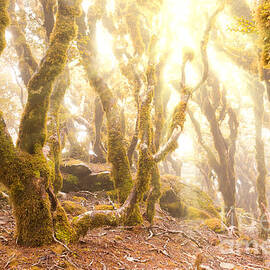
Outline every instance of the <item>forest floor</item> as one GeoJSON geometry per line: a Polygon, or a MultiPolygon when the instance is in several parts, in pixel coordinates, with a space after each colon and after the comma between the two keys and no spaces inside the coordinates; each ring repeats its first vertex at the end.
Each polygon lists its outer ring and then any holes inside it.
{"type": "MultiPolygon", "coordinates": [[[[221,269],[270,269],[270,241],[261,242],[255,237],[253,229],[245,231],[240,238],[227,233],[218,234],[201,225],[199,221],[185,221],[172,218],[159,209],[155,219],[155,225],[150,228],[148,223],[133,227],[102,228],[91,231],[77,244],[69,245],[68,249],[59,244],[38,248],[25,248],[17,246],[13,237],[14,231],[14,221],[9,205],[3,202],[0,207],[0,269],[80,269],[99,269],[103,270],[118,269],[202,269],[210,270],[221,269]]],[[[93,209],[93,205],[100,203],[109,203],[103,193],[89,193],[69,194],[67,199],[72,200],[74,195],[86,198],[82,202],[87,209],[93,209]]]]}

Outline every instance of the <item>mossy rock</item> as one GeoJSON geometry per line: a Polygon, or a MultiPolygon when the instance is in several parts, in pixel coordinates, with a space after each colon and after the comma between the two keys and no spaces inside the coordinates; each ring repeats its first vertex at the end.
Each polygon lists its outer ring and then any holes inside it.
{"type": "Polygon", "coordinates": [[[187,208],[187,218],[191,220],[197,220],[206,219],[210,219],[211,217],[212,216],[205,211],[197,208],[195,208],[191,206],[187,208]]]}
{"type": "Polygon", "coordinates": [[[92,171],[89,166],[85,163],[79,160],[71,159],[67,159],[66,161],[65,159],[61,165],[61,171],[66,174],[70,174],[78,177],[81,176],[83,176],[87,174],[91,174],[92,172],[92,171]]]}
{"type": "Polygon", "coordinates": [[[87,210],[86,208],[75,202],[71,201],[63,201],[62,204],[63,207],[67,213],[73,215],[71,216],[76,216],[86,212],[87,210]]]}
{"type": "Polygon", "coordinates": [[[109,191],[114,189],[114,184],[109,171],[93,172],[89,165],[83,162],[71,159],[63,162],[61,166],[61,171],[63,175],[63,185],[62,192],[78,191],[83,190],[92,192],[101,191],[106,190],[104,191],[109,191]]]}
{"type": "Polygon", "coordinates": [[[216,218],[212,218],[210,219],[206,219],[202,225],[207,227],[211,230],[217,233],[221,233],[225,231],[225,228],[223,223],[221,219],[216,218]]]}
{"type": "Polygon", "coordinates": [[[218,211],[219,208],[215,206],[211,198],[204,192],[195,186],[189,185],[182,183],[180,178],[176,176],[170,175],[165,175],[161,177],[161,191],[160,204],[161,208],[167,212],[174,217],[189,219],[203,219],[216,218],[220,219],[220,215],[218,211]]]}
{"type": "Polygon", "coordinates": [[[160,205],[162,209],[169,213],[174,217],[181,217],[186,216],[187,212],[187,208],[186,208],[178,197],[172,189],[168,189],[163,192],[161,197],[160,200],[160,205]]]}

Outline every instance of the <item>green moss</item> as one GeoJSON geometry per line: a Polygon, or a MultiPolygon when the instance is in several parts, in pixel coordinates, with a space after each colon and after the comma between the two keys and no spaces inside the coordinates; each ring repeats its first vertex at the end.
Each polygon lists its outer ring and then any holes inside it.
{"type": "MultiPolygon", "coordinates": [[[[94,49],[90,53],[88,49],[96,47],[92,44],[93,40],[89,40],[87,37],[85,29],[86,29],[84,17],[82,15],[77,21],[79,28],[80,35],[78,41],[78,45],[83,61],[83,65],[86,71],[90,83],[97,93],[101,101],[104,112],[105,111],[107,120],[108,140],[108,160],[112,165],[112,176],[115,185],[115,189],[117,190],[120,203],[123,203],[127,197],[133,185],[128,158],[123,135],[121,132],[121,125],[120,112],[112,92],[102,78],[97,75],[96,69],[93,63],[96,61],[92,58],[95,54],[94,49]],[[86,44],[83,40],[87,40],[86,44]]],[[[98,16],[94,16],[92,21],[96,22],[98,16]]],[[[94,28],[90,23],[89,27],[94,28]]]]}
{"type": "Polygon", "coordinates": [[[138,169],[136,179],[135,190],[132,191],[133,194],[136,200],[132,200],[131,205],[126,218],[125,224],[130,226],[131,225],[135,225],[141,223],[143,219],[140,210],[140,204],[142,201],[145,193],[149,190],[149,186],[151,179],[151,174],[154,164],[153,160],[152,155],[148,148],[144,149],[141,149],[139,155],[140,156],[138,164],[138,169]]]}
{"type": "MultiPolygon", "coordinates": [[[[51,226],[51,202],[49,197],[47,191],[50,187],[51,172],[49,167],[44,157],[36,155],[38,156],[32,156],[31,162],[27,161],[26,163],[27,167],[27,172],[25,172],[20,176],[20,180],[16,184],[11,187],[10,191],[13,197],[12,202],[19,206],[20,210],[18,212],[18,219],[23,219],[26,221],[27,217],[21,218],[21,211],[26,212],[30,215],[29,210],[31,208],[33,212],[36,207],[35,213],[31,213],[30,223],[31,222],[36,225],[40,230],[40,224],[36,224],[38,222],[47,224],[51,226]],[[22,194],[28,198],[25,201],[18,195],[18,193],[22,194]],[[29,182],[25,180],[29,177],[29,182]],[[31,195],[32,191],[34,193],[31,195]],[[29,203],[29,205],[24,205],[27,204],[29,203]],[[24,208],[22,211],[22,207],[24,208]]],[[[26,233],[31,233],[34,240],[36,238],[33,235],[33,230],[28,228],[24,228],[24,230],[30,230],[26,233]]],[[[47,229],[50,231],[52,229],[47,229]]],[[[37,230],[37,234],[39,233],[37,230]]],[[[16,221],[20,222],[19,220],[16,221]]]]}
{"type": "Polygon", "coordinates": [[[268,0],[267,0],[257,8],[256,14],[255,17],[257,27],[258,27],[260,38],[262,42],[263,52],[262,50],[262,55],[261,60],[262,58],[262,64],[263,68],[268,69],[270,69],[270,18],[270,1],[268,0]]]}
{"type": "Polygon", "coordinates": [[[55,26],[51,37],[50,44],[45,56],[41,62],[38,70],[31,79],[28,84],[28,101],[26,105],[20,125],[19,136],[17,144],[22,150],[32,154],[37,153],[41,153],[46,139],[47,132],[46,128],[47,118],[47,112],[49,108],[49,98],[51,94],[53,83],[58,75],[63,71],[67,58],[67,51],[72,40],[75,36],[76,32],[75,16],[79,15],[79,5],[80,1],[74,0],[70,4],[63,0],[59,0],[58,11],[57,13],[55,26]]]}
{"type": "Polygon", "coordinates": [[[79,215],[87,211],[87,209],[79,204],[72,201],[63,201],[62,204],[63,207],[67,213],[72,215],[74,216],[79,215]]]}
{"type": "Polygon", "coordinates": [[[95,210],[114,210],[116,206],[117,209],[118,208],[121,206],[117,205],[114,206],[112,205],[104,205],[100,204],[102,205],[95,205],[95,210]]]}
{"type": "Polygon", "coordinates": [[[54,212],[53,219],[53,224],[55,237],[62,242],[66,243],[67,244],[71,242],[73,242],[77,240],[77,235],[69,222],[65,212],[63,208],[59,205],[58,204],[56,211],[54,212]]]}
{"type": "Polygon", "coordinates": [[[205,211],[192,207],[188,207],[187,210],[187,218],[193,220],[200,219],[198,220],[205,219],[210,219],[211,217],[211,215],[210,215],[205,211]]]}
{"type": "Polygon", "coordinates": [[[134,226],[138,224],[140,224],[144,221],[143,220],[142,216],[140,212],[140,208],[138,204],[136,204],[132,209],[132,210],[127,217],[125,221],[125,225],[128,226],[134,226]]]}
{"type": "Polygon", "coordinates": [[[73,196],[72,199],[77,202],[81,203],[87,201],[84,197],[73,196]]]}
{"type": "Polygon", "coordinates": [[[149,221],[152,225],[155,214],[155,205],[159,198],[161,194],[160,189],[160,179],[159,170],[156,163],[155,163],[151,178],[151,183],[152,189],[149,196],[147,201],[147,205],[146,216],[148,221],[149,221]]]}
{"type": "MultiPolygon", "coordinates": [[[[66,60],[66,53],[69,47],[69,43],[74,37],[76,28],[74,15],[78,15],[80,0],[69,1],[59,0],[59,5],[54,33],[45,57],[41,62],[39,69],[32,78],[28,85],[28,101],[22,119],[19,134],[19,138],[18,143],[19,149],[15,150],[11,138],[7,134],[5,125],[2,116],[0,112],[0,136],[1,140],[0,149],[0,160],[1,166],[0,177],[1,181],[8,187],[16,223],[16,238],[18,244],[26,246],[37,246],[52,243],[54,231],[57,238],[67,242],[73,238],[74,233],[68,222],[67,218],[64,211],[58,204],[57,200],[54,196],[51,183],[53,174],[45,158],[42,153],[42,149],[46,138],[46,121],[49,99],[53,82],[56,77],[62,70],[66,60]]],[[[0,51],[3,49],[4,27],[7,23],[7,18],[6,9],[7,1],[0,0],[0,51]]]]}
{"type": "Polygon", "coordinates": [[[113,166],[112,171],[112,177],[114,181],[116,190],[117,188],[120,203],[123,203],[127,197],[133,185],[132,180],[128,158],[123,135],[121,132],[121,125],[120,112],[116,104],[112,93],[108,86],[103,83],[101,79],[94,78],[96,80],[92,79],[92,83],[95,89],[99,95],[107,118],[108,134],[108,161],[112,163],[113,166]]]}
{"type": "Polygon", "coordinates": [[[83,217],[75,217],[72,222],[73,226],[76,230],[78,236],[82,236],[86,235],[87,231],[96,228],[106,225],[112,226],[116,226],[122,222],[122,220],[118,217],[114,211],[99,211],[99,212],[92,213],[94,212],[90,212],[86,215],[81,216],[83,217]]]}
{"type": "Polygon", "coordinates": [[[160,199],[160,207],[169,213],[174,217],[182,217],[186,216],[186,208],[176,195],[172,190],[168,189],[167,191],[163,191],[162,197],[160,199]]]}
{"type": "MultiPolygon", "coordinates": [[[[58,224],[56,227],[58,231],[61,221],[67,225],[68,223],[67,218],[62,214],[62,220],[58,219],[58,222],[54,223],[52,213],[57,205],[56,199],[51,191],[52,189],[51,183],[52,173],[51,169],[47,161],[43,155],[31,155],[25,152],[21,152],[17,151],[15,156],[9,156],[9,163],[0,163],[4,166],[8,166],[10,173],[6,175],[3,175],[5,181],[3,181],[8,187],[14,215],[16,223],[16,236],[18,244],[26,246],[38,246],[51,243],[53,240],[54,224],[58,224]]],[[[0,178],[2,178],[2,173],[7,170],[3,167],[3,171],[0,172],[0,178]]]]}
{"type": "Polygon", "coordinates": [[[51,202],[47,192],[50,186],[50,170],[45,158],[43,156],[33,155],[33,156],[26,153],[18,153],[18,155],[14,161],[10,164],[12,173],[8,175],[10,182],[9,190],[10,198],[13,208],[13,212],[16,223],[16,235],[18,244],[29,246],[38,246],[52,242],[53,226],[51,212],[51,202]]]}
{"type": "Polygon", "coordinates": [[[127,197],[133,185],[131,176],[130,172],[130,168],[126,150],[124,144],[124,139],[121,132],[122,130],[117,128],[118,124],[120,128],[120,119],[116,116],[107,116],[108,124],[108,160],[113,164],[112,173],[112,177],[114,180],[116,190],[117,189],[120,203],[123,203],[127,197]],[[117,122],[117,126],[112,125],[117,122]],[[117,119],[114,118],[117,117],[117,119]]]}
{"type": "Polygon", "coordinates": [[[170,175],[162,176],[162,195],[160,201],[161,208],[167,211],[173,215],[177,215],[179,217],[185,217],[192,218],[196,216],[202,216],[202,218],[209,218],[214,217],[220,219],[220,215],[217,208],[209,196],[198,188],[194,186],[190,185],[183,184],[178,177],[170,175]]]}
{"type": "Polygon", "coordinates": [[[9,18],[7,10],[9,0],[0,0],[0,55],[4,49],[6,45],[5,36],[5,30],[9,23],[9,18]]]}
{"type": "Polygon", "coordinates": [[[186,108],[187,105],[186,102],[182,102],[182,100],[176,107],[173,113],[172,120],[170,128],[170,136],[174,128],[177,128],[175,127],[180,126],[182,130],[185,122],[186,108]]]}
{"type": "Polygon", "coordinates": [[[106,193],[113,201],[117,201],[118,199],[118,191],[116,190],[110,190],[112,191],[107,191],[106,193]]]}
{"type": "Polygon", "coordinates": [[[130,37],[135,51],[138,55],[142,55],[145,50],[145,45],[142,37],[141,30],[140,20],[138,8],[136,3],[129,3],[129,4],[125,18],[126,18],[126,22],[130,37]]]}
{"type": "Polygon", "coordinates": [[[211,230],[217,233],[220,233],[225,231],[225,228],[221,220],[216,218],[212,218],[210,219],[206,219],[203,224],[203,225],[208,227],[211,230]]]}
{"type": "Polygon", "coordinates": [[[74,185],[78,184],[78,177],[74,175],[70,174],[65,174],[65,181],[69,182],[67,183],[76,184],[74,185]]]}
{"type": "MultiPolygon", "coordinates": [[[[136,198],[132,201],[130,209],[126,219],[126,223],[130,225],[135,225],[138,223],[142,222],[142,217],[140,211],[140,202],[142,202],[144,196],[149,189],[149,186],[153,172],[155,172],[157,178],[154,181],[158,180],[158,170],[153,171],[153,169],[157,169],[157,167],[154,167],[156,163],[154,162],[151,150],[152,150],[152,132],[151,114],[153,95],[154,86],[156,85],[155,70],[155,64],[149,64],[146,74],[148,84],[148,88],[142,101],[140,105],[139,116],[139,138],[141,142],[139,153],[138,169],[137,171],[135,188],[132,194],[136,198]]],[[[159,190],[157,181],[155,182],[156,186],[155,194],[152,194],[152,197],[150,198],[148,210],[150,223],[153,219],[155,199],[157,199],[153,195],[157,195],[159,190]]]]}

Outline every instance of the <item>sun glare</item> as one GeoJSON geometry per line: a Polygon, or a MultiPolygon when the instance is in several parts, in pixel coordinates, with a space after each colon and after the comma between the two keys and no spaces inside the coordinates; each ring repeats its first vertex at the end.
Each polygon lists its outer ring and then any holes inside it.
{"type": "Polygon", "coordinates": [[[69,108],[70,113],[74,115],[78,113],[79,111],[79,107],[75,106],[72,102],[71,98],[67,95],[65,95],[64,99],[65,105],[66,103],[68,110],[69,108]]]}
{"type": "Polygon", "coordinates": [[[193,145],[193,141],[191,137],[188,135],[184,133],[179,137],[178,142],[178,147],[175,151],[175,155],[177,155],[179,157],[184,157],[192,155],[194,151],[193,145]]]}
{"type": "Polygon", "coordinates": [[[11,37],[12,39],[12,34],[8,31],[5,32],[5,37],[8,43],[9,41],[10,43],[11,37]]]}
{"type": "Polygon", "coordinates": [[[179,102],[180,100],[180,96],[175,90],[171,89],[171,95],[169,101],[167,105],[167,110],[169,114],[171,114],[176,106],[179,102]]]}
{"type": "Polygon", "coordinates": [[[87,14],[89,7],[92,5],[93,1],[91,0],[83,0],[82,3],[82,7],[83,11],[87,14]]]}
{"type": "Polygon", "coordinates": [[[82,142],[83,142],[87,139],[88,135],[88,132],[86,131],[81,131],[76,134],[77,135],[77,139],[79,143],[82,142]]]}
{"type": "Polygon", "coordinates": [[[221,13],[217,19],[217,23],[219,26],[223,31],[223,32],[227,31],[230,25],[233,25],[234,20],[229,16],[226,14],[222,13],[222,15],[221,13]]]}
{"type": "Polygon", "coordinates": [[[108,12],[113,12],[115,8],[115,4],[114,0],[108,0],[107,2],[107,6],[106,7],[108,12]]]}
{"type": "Polygon", "coordinates": [[[191,13],[192,1],[188,1],[170,0],[165,1],[167,2],[164,6],[168,7],[167,8],[166,12],[170,13],[172,16],[171,18],[185,22],[187,22],[190,18],[191,13]]]}
{"type": "Polygon", "coordinates": [[[208,48],[208,53],[209,61],[220,81],[225,87],[227,90],[231,89],[232,91],[244,93],[246,88],[245,72],[240,68],[232,62],[230,60],[227,56],[222,53],[218,53],[214,47],[210,45],[208,48]]]}
{"type": "Polygon", "coordinates": [[[100,60],[101,64],[105,65],[106,68],[110,69],[114,68],[117,62],[112,50],[113,46],[113,39],[109,32],[106,30],[102,24],[102,22],[98,22],[97,25],[96,37],[97,43],[97,49],[100,56],[100,60]]]}

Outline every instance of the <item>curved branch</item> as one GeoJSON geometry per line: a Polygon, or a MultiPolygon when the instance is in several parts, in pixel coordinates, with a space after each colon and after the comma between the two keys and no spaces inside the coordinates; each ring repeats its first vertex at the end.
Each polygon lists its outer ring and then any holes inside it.
{"type": "MultiPolygon", "coordinates": [[[[10,165],[16,154],[16,151],[12,141],[11,137],[8,132],[4,121],[2,112],[0,110],[0,168],[1,166],[0,175],[0,181],[6,185],[7,186],[11,185],[10,184],[8,180],[10,180],[10,178],[6,178],[5,176],[9,175],[10,165]]],[[[5,36],[5,30],[9,23],[9,19],[7,11],[8,1],[9,0],[0,0],[0,19],[1,17],[0,24],[0,53],[1,55],[6,45],[5,36]]]]}
{"type": "Polygon", "coordinates": [[[209,147],[205,144],[203,140],[201,131],[200,126],[198,122],[195,118],[191,110],[188,110],[188,113],[195,130],[198,138],[198,140],[201,145],[206,152],[207,154],[208,160],[210,165],[216,172],[219,171],[220,167],[220,165],[215,155],[211,150],[210,147],[209,147]]]}
{"type": "Polygon", "coordinates": [[[69,71],[68,67],[66,67],[62,74],[58,78],[50,98],[49,119],[47,127],[48,129],[48,143],[50,146],[50,157],[54,162],[54,178],[53,183],[55,194],[62,188],[62,176],[60,170],[61,146],[60,130],[59,123],[59,112],[64,99],[65,94],[70,82],[69,71]]]}
{"type": "Polygon", "coordinates": [[[7,11],[8,1],[9,0],[0,0],[0,19],[1,17],[0,24],[0,53],[1,55],[6,45],[5,37],[5,33],[6,27],[7,27],[9,23],[9,19],[7,11]]]}
{"type": "Polygon", "coordinates": [[[209,20],[207,26],[205,30],[201,44],[201,47],[200,47],[203,64],[203,73],[201,81],[195,86],[192,92],[193,93],[203,85],[203,84],[206,80],[208,76],[209,68],[209,66],[207,54],[207,47],[209,40],[210,33],[213,27],[218,14],[222,11],[225,7],[226,0],[222,0],[224,1],[221,1],[220,5],[217,9],[212,15],[209,20]]]}
{"type": "Polygon", "coordinates": [[[95,33],[96,23],[99,18],[100,14],[97,12],[96,16],[93,15],[98,2],[90,10],[89,14],[91,15],[92,20],[89,25],[91,36],[87,36],[86,31],[85,18],[84,13],[77,21],[79,31],[78,38],[78,46],[81,56],[83,64],[87,74],[89,83],[97,93],[99,96],[107,118],[108,132],[108,159],[112,164],[113,168],[112,172],[115,183],[115,187],[118,189],[120,202],[124,202],[132,187],[132,180],[128,158],[123,135],[121,131],[121,122],[120,111],[113,93],[104,80],[100,76],[97,71],[96,60],[95,56],[96,54],[94,41],[95,33]]]}
{"type": "Polygon", "coordinates": [[[20,74],[25,85],[26,87],[33,73],[37,70],[38,66],[38,64],[33,56],[30,48],[26,41],[25,35],[24,34],[17,20],[17,17],[15,13],[15,2],[14,0],[10,0],[9,7],[9,13],[11,20],[11,24],[9,28],[10,31],[12,35],[13,46],[14,46],[17,56],[19,59],[19,66],[20,74]]]}
{"type": "Polygon", "coordinates": [[[56,23],[52,35],[49,47],[44,57],[41,62],[38,70],[31,79],[28,84],[28,99],[19,130],[19,136],[17,144],[19,148],[31,154],[36,153],[41,153],[46,139],[46,122],[47,112],[49,108],[49,100],[52,90],[52,85],[56,78],[63,70],[65,66],[67,58],[67,52],[71,42],[75,36],[76,30],[75,18],[80,15],[80,1],[74,0],[70,1],[58,0],[58,9],[56,23]]]}
{"type": "Polygon", "coordinates": [[[9,187],[11,185],[10,181],[12,177],[8,177],[14,169],[13,167],[11,168],[10,166],[14,161],[16,157],[16,150],[13,144],[12,139],[10,135],[7,130],[3,117],[1,110],[0,113],[0,168],[1,166],[0,175],[0,182],[2,182],[5,186],[9,187]]]}
{"type": "Polygon", "coordinates": [[[154,164],[153,161],[150,147],[151,141],[150,139],[151,135],[151,130],[150,115],[153,96],[153,85],[155,85],[154,78],[154,65],[149,64],[147,73],[148,83],[148,87],[142,102],[141,105],[139,120],[140,126],[139,131],[139,137],[141,141],[140,146],[140,151],[137,175],[136,178],[136,182],[131,192],[122,207],[113,211],[90,211],[81,215],[75,220],[74,225],[77,232],[78,236],[85,235],[89,229],[92,229],[106,224],[107,225],[116,226],[120,224],[127,224],[141,221],[138,203],[142,200],[144,193],[149,185],[152,168],[154,164]]]}
{"type": "Polygon", "coordinates": [[[44,25],[46,32],[47,39],[49,42],[50,36],[51,35],[54,25],[55,21],[54,20],[54,8],[56,4],[56,0],[40,0],[40,1],[42,5],[44,16],[44,25]]]}
{"type": "Polygon", "coordinates": [[[225,1],[222,1],[220,5],[210,18],[208,24],[204,33],[203,39],[201,43],[201,52],[204,68],[203,74],[201,80],[194,89],[190,91],[189,89],[185,87],[184,82],[185,84],[185,77],[184,72],[186,63],[192,59],[190,52],[186,52],[182,66],[182,81],[178,90],[182,96],[181,100],[175,109],[174,114],[171,125],[170,137],[167,141],[154,156],[154,160],[157,162],[165,158],[167,154],[174,150],[177,144],[177,141],[182,131],[184,124],[187,105],[189,100],[191,96],[195,91],[201,87],[206,80],[208,75],[208,68],[207,47],[209,39],[209,36],[217,16],[225,7],[225,1]]]}

